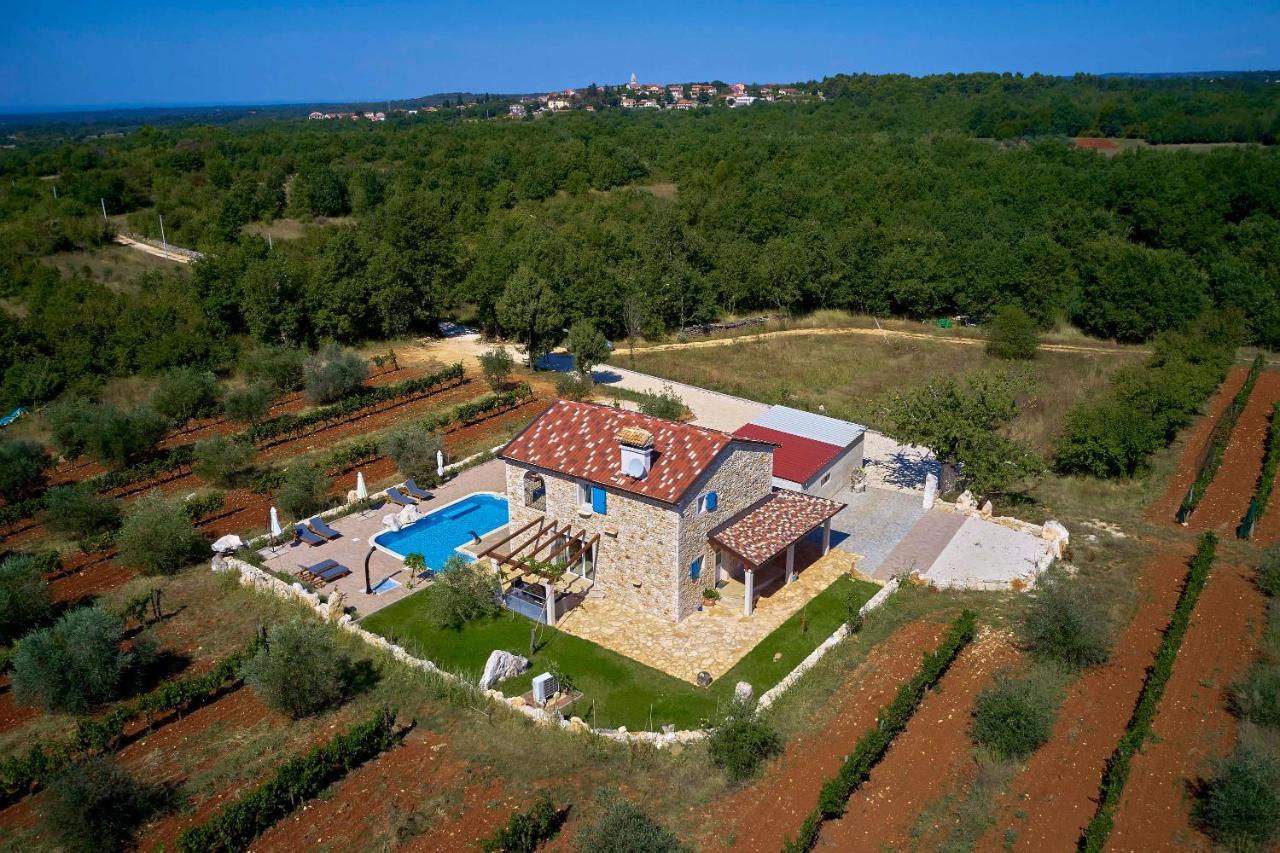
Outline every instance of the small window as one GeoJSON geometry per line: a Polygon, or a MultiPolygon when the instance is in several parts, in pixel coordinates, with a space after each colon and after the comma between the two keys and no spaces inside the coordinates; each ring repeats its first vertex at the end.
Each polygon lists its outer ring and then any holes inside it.
{"type": "Polygon", "coordinates": [[[702,514],[714,511],[717,507],[717,493],[713,491],[701,496],[698,501],[698,513],[702,514]]]}
{"type": "Polygon", "coordinates": [[[607,514],[607,494],[605,490],[597,486],[591,486],[591,501],[593,512],[603,515],[607,514]]]}
{"type": "Polygon", "coordinates": [[[577,484],[578,505],[589,503],[591,500],[591,486],[587,483],[579,481],[577,484]]]}
{"type": "Polygon", "coordinates": [[[825,486],[830,480],[831,475],[829,472],[826,474],[824,474],[820,481],[820,485],[825,486]]]}
{"type": "Polygon", "coordinates": [[[703,564],[703,557],[699,556],[692,561],[689,568],[691,580],[696,581],[699,579],[703,564]]]}

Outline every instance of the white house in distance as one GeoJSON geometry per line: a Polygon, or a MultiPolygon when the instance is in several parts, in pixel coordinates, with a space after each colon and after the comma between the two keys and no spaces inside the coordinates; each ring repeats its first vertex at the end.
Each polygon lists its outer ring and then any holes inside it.
{"type": "Polygon", "coordinates": [[[773,485],[777,488],[794,490],[830,498],[849,485],[854,474],[863,467],[865,426],[784,406],[773,406],[749,423],[735,431],[736,436],[770,442],[776,445],[773,457],[773,485]]]}

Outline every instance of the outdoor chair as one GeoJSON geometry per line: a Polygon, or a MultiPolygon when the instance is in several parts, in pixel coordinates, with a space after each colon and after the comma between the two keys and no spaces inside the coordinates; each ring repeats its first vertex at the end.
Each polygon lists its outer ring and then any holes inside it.
{"type": "Polygon", "coordinates": [[[386,489],[386,493],[388,500],[401,506],[417,506],[418,500],[405,494],[395,487],[386,489]]]}
{"type": "Polygon", "coordinates": [[[433,498],[433,493],[418,486],[413,478],[409,478],[403,485],[403,490],[413,497],[423,501],[433,498]]]}
{"type": "Polygon", "coordinates": [[[342,534],[329,526],[318,516],[308,519],[307,524],[312,531],[317,534],[326,539],[333,540],[342,538],[342,534]]]}
{"type": "Polygon", "coordinates": [[[307,543],[308,545],[315,546],[323,545],[326,540],[317,535],[302,524],[295,524],[293,528],[295,535],[295,539],[307,543]]]}
{"type": "Polygon", "coordinates": [[[351,570],[342,564],[336,564],[322,571],[315,576],[319,585],[323,585],[352,574],[351,570]]]}
{"type": "Polygon", "coordinates": [[[335,561],[331,559],[327,559],[311,565],[299,564],[300,574],[304,579],[308,579],[320,576],[324,572],[340,565],[335,561]]]}

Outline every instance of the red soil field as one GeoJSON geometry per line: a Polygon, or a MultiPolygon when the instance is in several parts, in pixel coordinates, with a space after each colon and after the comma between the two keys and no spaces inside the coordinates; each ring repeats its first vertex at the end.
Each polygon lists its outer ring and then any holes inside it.
{"type": "Polygon", "coordinates": [[[1125,729],[1142,686],[1146,667],[1150,664],[1177,599],[1192,548],[1188,542],[1157,555],[1142,568],[1138,581],[1140,592],[1137,612],[1113,645],[1111,660],[1084,673],[1069,691],[1061,707],[1050,741],[1034,753],[1007,793],[997,804],[997,819],[978,845],[978,850],[1000,849],[1007,829],[1017,834],[1013,849],[1033,851],[1072,848],[1095,811],[1098,792],[1105,765],[1125,729]]]}
{"type": "Polygon", "coordinates": [[[1108,849],[1124,851],[1141,851],[1167,849],[1210,850],[1213,844],[1193,827],[1190,820],[1190,784],[1210,771],[1211,762],[1229,752],[1235,741],[1237,723],[1226,707],[1226,689],[1247,669],[1256,656],[1264,609],[1264,599],[1253,583],[1253,571],[1245,567],[1216,564],[1192,615],[1191,624],[1177,657],[1171,679],[1162,698],[1153,724],[1154,736],[1133,759],[1108,849]]]}
{"type": "MultiPolygon", "coordinates": [[[[1280,396],[1280,373],[1264,370],[1259,376],[1245,408],[1232,431],[1220,468],[1188,522],[1188,527],[1194,531],[1216,530],[1221,536],[1234,536],[1234,530],[1245,514],[1255,490],[1263,459],[1271,409],[1280,396]]],[[[1265,541],[1255,532],[1255,541],[1265,541]]]]}
{"type": "Polygon", "coordinates": [[[732,850],[777,853],[786,838],[795,835],[804,819],[815,806],[822,783],[837,772],[844,759],[864,733],[875,724],[878,710],[892,699],[899,686],[918,670],[922,653],[935,647],[945,632],[945,624],[918,621],[904,626],[870,651],[865,660],[845,677],[843,684],[829,702],[837,707],[830,718],[817,724],[810,732],[789,741],[782,756],[768,765],[761,779],[716,803],[716,821],[707,829],[720,839],[735,838],[732,850]]]}
{"type": "Polygon", "coordinates": [[[824,825],[819,841],[819,848],[848,850],[909,849],[912,845],[911,831],[918,816],[942,795],[975,772],[969,729],[972,710],[979,692],[991,684],[994,673],[1013,664],[1018,656],[1006,635],[987,632],[964,651],[922,703],[863,786],[850,798],[844,818],[824,825]]]}
{"type": "Polygon", "coordinates": [[[1170,478],[1164,494],[1150,505],[1145,516],[1154,522],[1176,526],[1175,515],[1188,489],[1195,479],[1210,433],[1219,419],[1243,384],[1248,372],[1244,367],[1236,366],[1231,369],[1216,393],[1209,401],[1206,414],[1193,423],[1187,434],[1177,469],[1170,478]]]}
{"type": "Polygon", "coordinates": [[[1111,139],[1101,138],[1077,137],[1073,141],[1075,147],[1081,149],[1107,151],[1115,151],[1120,149],[1120,145],[1115,141],[1111,139]]]}

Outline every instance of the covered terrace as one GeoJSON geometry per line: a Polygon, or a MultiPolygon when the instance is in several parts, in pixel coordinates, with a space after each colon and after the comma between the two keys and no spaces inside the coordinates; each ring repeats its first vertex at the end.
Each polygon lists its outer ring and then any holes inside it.
{"type": "Polygon", "coordinates": [[[743,614],[749,616],[753,612],[758,591],[780,579],[785,587],[796,577],[796,546],[811,533],[821,527],[821,554],[826,555],[830,549],[832,518],[847,506],[842,503],[786,489],[778,489],[711,531],[709,539],[722,555],[715,562],[716,569],[715,584],[719,587],[722,570],[732,575],[739,567],[744,575],[743,614]],[[775,558],[784,554],[785,558],[781,571],[774,570],[771,565],[775,558]]]}
{"type": "Polygon", "coordinates": [[[526,524],[481,542],[477,558],[490,560],[499,572],[504,600],[509,608],[549,625],[555,625],[562,612],[556,603],[567,598],[566,607],[578,603],[594,584],[599,535],[591,535],[584,529],[574,529],[571,523],[559,524],[544,517],[539,517],[526,524]]]}

